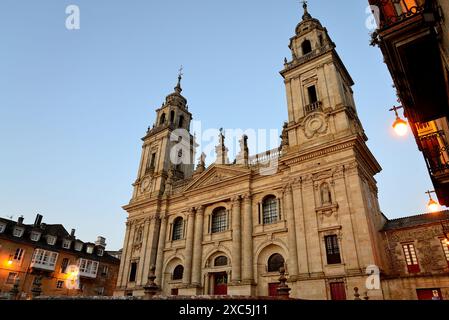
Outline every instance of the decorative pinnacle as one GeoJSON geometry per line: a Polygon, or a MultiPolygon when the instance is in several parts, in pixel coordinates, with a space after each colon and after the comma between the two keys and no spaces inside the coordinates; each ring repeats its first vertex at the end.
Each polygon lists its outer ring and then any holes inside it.
{"type": "Polygon", "coordinates": [[[177,93],[181,93],[182,92],[181,83],[182,78],[184,74],[183,73],[183,67],[182,64],[179,70],[178,77],[178,82],[176,88],[175,86],[175,90],[177,93]]]}
{"type": "Polygon", "coordinates": [[[302,19],[305,20],[311,19],[313,17],[309,14],[308,9],[308,2],[305,0],[303,2],[302,0],[304,12],[302,19]]]}

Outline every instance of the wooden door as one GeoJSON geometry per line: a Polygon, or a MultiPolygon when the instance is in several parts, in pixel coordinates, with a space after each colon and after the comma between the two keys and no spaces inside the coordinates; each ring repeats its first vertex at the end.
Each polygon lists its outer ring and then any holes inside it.
{"type": "Polygon", "coordinates": [[[279,286],[279,283],[269,283],[268,286],[269,292],[269,296],[272,297],[278,296],[278,292],[277,290],[279,286]]]}
{"type": "Polygon", "coordinates": [[[331,298],[333,300],[346,300],[346,295],[345,286],[344,282],[338,282],[336,283],[332,283],[330,284],[331,298]]]}
{"type": "Polygon", "coordinates": [[[214,275],[214,295],[227,295],[227,273],[218,273],[214,275]]]}
{"type": "Polygon", "coordinates": [[[178,296],[179,293],[179,289],[175,288],[171,289],[171,295],[174,296],[178,296]]]}

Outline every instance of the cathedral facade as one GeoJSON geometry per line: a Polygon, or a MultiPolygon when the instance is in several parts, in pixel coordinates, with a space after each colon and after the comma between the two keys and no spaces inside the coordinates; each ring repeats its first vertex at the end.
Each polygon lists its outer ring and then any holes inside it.
{"type": "MultiPolygon", "coordinates": [[[[173,140],[173,135],[180,131],[189,132],[192,115],[188,109],[187,100],[182,96],[181,76],[175,90],[158,109],[155,123],[144,138],[140,165],[131,202],[124,207],[129,216],[115,295],[143,295],[152,266],[162,295],[226,295],[265,296],[276,295],[280,268],[285,267],[291,297],[305,299],[352,299],[354,286],[364,289],[374,265],[382,272],[389,269],[388,251],[385,247],[385,235],[380,232],[387,220],[379,209],[375,176],[382,169],[366,145],[367,138],[358,117],[352,91],[353,81],[338,54],[326,28],[309,14],[305,4],[303,17],[290,40],[292,60],[285,59],[284,68],[281,72],[286,88],[288,120],[284,126],[281,147],[254,157],[248,154],[247,137],[242,137],[240,153],[232,164],[228,161],[224,134],[220,134],[216,163],[206,167],[203,154],[196,168],[188,161],[173,162],[174,157],[192,159],[195,153],[194,137],[189,133],[173,140]],[[186,141],[184,151],[173,152],[174,146],[181,140],[186,141]]],[[[371,287],[369,293],[371,299],[385,299],[382,287],[371,287]]]]}

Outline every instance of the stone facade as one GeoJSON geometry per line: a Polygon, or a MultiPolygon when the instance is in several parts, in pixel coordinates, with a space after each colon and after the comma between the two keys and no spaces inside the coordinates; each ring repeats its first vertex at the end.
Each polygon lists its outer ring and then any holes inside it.
{"type": "MultiPolygon", "coordinates": [[[[229,164],[223,133],[217,150],[217,161],[206,169],[203,156],[196,170],[190,165],[173,165],[174,134],[181,129],[189,129],[191,116],[179,82],[174,91],[158,111],[156,122],[144,138],[142,157],[132,199],[124,208],[129,213],[116,295],[143,295],[151,265],[156,267],[156,280],[164,295],[178,294],[185,295],[218,294],[226,282],[226,295],[268,296],[279,279],[279,269],[272,269],[269,261],[279,254],[286,266],[291,298],[330,299],[338,295],[351,298],[354,287],[363,287],[367,278],[366,268],[371,265],[384,266],[385,260],[378,231],[386,221],[379,209],[375,176],[381,169],[366,145],[366,137],[358,117],[351,89],[353,81],[335,50],[335,45],[320,22],[312,17],[305,7],[305,13],[290,44],[292,60],[287,60],[281,73],[285,81],[289,119],[284,128],[281,148],[253,157],[247,156],[246,137],[242,138],[242,149],[235,164],[229,164]],[[330,257],[328,246],[332,246],[338,257],[330,257]]],[[[185,156],[193,163],[195,144],[193,137],[188,133],[181,138],[190,149],[177,157],[185,156]]],[[[371,299],[382,299],[382,290],[370,291],[371,299]]]]}
{"type": "Polygon", "coordinates": [[[401,300],[399,299],[414,300],[419,298],[418,292],[426,291],[439,290],[441,298],[449,299],[449,246],[443,242],[449,229],[449,211],[405,218],[389,221],[381,232],[389,263],[382,278],[382,287],[386,299],[401,300]],[[416,252],[414,261],[407,260],[407,250],[403,247],[411,244],[416,252]]]}

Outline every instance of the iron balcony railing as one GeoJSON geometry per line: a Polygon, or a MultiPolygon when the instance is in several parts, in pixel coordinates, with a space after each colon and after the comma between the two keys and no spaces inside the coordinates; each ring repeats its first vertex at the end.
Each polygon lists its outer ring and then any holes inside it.
{"type": "Polygon", "coordinates": [[[307,114],[318,111],[322,111],[322,103],[321,101],[317,101],[315,102],[314,102],[305,106],[305,113],[307,114]]]}
{"type": "Polygon", "coordinates": [[[375,6],[380,10],[372,10],[378,20],[380,25],[379,26],[380,29],[384,29],[391,26],[406,20],[412,17],[424,12],[426,4],[429,0],[370,0],[371,5],[375,6]]]}

